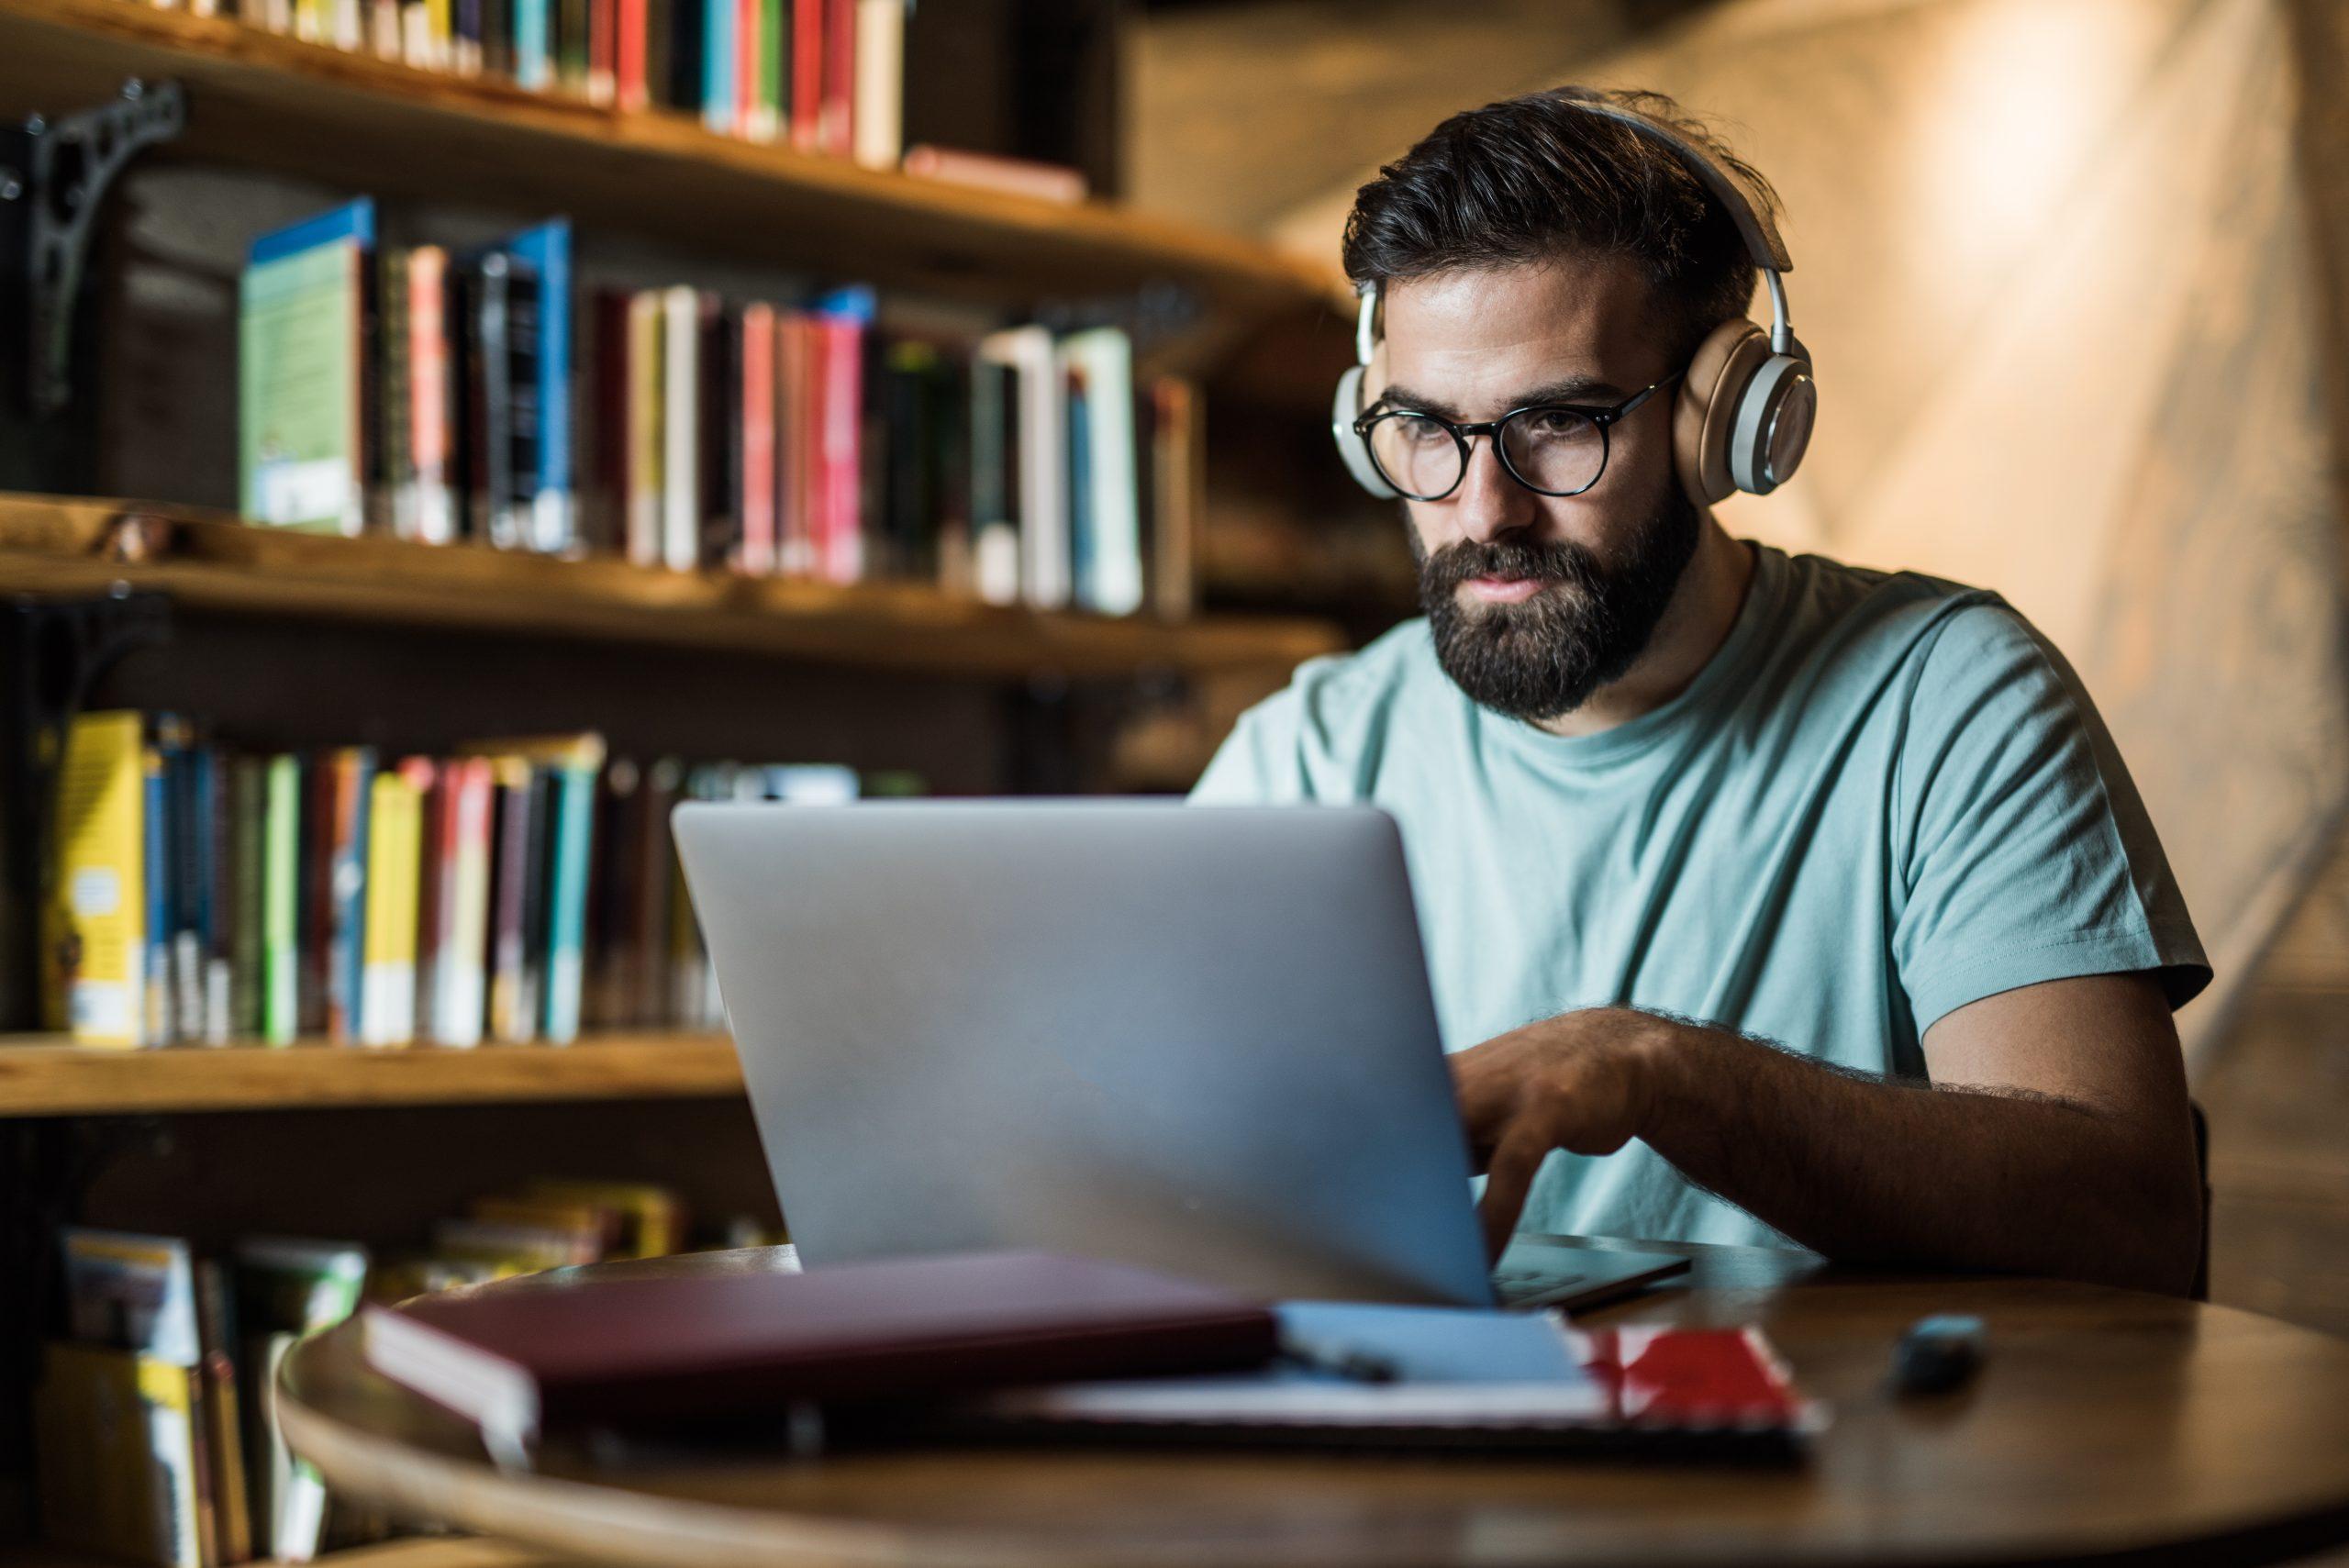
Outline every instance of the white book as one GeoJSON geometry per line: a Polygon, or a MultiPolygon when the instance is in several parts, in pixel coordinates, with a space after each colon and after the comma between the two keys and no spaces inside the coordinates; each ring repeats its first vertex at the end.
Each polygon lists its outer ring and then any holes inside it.
{"type": "Polygon", "coordinates": [[[854,29],[852,155],[856,162],[868,168],[896,169],[902,155],[904,48],[907,0],[856,0],[854,29]]]}
{"type": "Polygon", "coordinates": [[[1042,609],[1066,606],[1072,592],[1067,477],[1066,409],[1060,366],[1050,331],[1041,326],[1030,325],[1000,330],[981,339],[980,355],[1010,367],[1014,373],[1019,446],[1019,514],[1022,595],[1030,606],[1042,609]]]}
{"type": "Polygon", "coordinates": [[[699,296],[693,287],[679,285],[662,293],[663,361],[662,382],[662,561],[674,571],[693,571],[699,565],[700,494],[697,443],[699,439],[699,296]]]}
{"type": "Polygon", "coordinates": [[[1061,363],[1081,375],[1085,389],[1088,501],[1087,538],[1077,552],[1085,566],[1074,586],[1075,601],[1085,607],[1107,615],[1130,615],[1141,608],[1143,597],[1131,346],[1126,332],[1111,326],[1071,334],[1057,346],[1061,363]]]}

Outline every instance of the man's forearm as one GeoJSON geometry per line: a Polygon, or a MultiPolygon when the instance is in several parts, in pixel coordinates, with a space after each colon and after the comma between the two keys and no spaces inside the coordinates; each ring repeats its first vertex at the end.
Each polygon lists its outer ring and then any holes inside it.
{"type": "Polygon", "coordinates": [[[2189,1284],[2199,1240],[2199,1197],[2191,1165],[2167,1137],[2091,1106],[2045,1095],[1902,1084],[1856,1076],[1721,1030],[1674,1023],[1653,1055],[1654,1083],[1641,1138],[1692,1180],[1746,1209],[1790,1238],[1836,1259],[2041,1272],[2183,1293],[2189,1284]]]}

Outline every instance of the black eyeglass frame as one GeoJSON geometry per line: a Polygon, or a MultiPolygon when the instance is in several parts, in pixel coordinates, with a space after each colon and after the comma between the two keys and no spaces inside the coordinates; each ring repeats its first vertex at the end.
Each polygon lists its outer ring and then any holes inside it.
{"type": "Polygon", "coordinates": [[[1488,422],[1456,423],[1420,410],[1400,407],[1372,410],[1358,417],[1352,427],[1379,476],[1399,495],[1415,501],[1431,502],[1446,498],[1464,484],[1473,457],[1472,439],[1479,436],[1489,437],[1503,470],[1518,484],[1537,495],[1564,498],[1586,493],[1604,476],[1611,452],[1609,428],[1636,411],[1658,391],[1680,379],[1687,372],[1685,366],[1610,406],[1553,402],[1520,406],[1488,422]],[[1587,483],[1573,490],[1546,490],[1530,482],[1515,469],[1499,433],[1503,426],[1523,415],[1556,411],[1567,412],[1591,420],[1601,438],[1601,457],[1598,470],[1587,483]],[[1378,421],[1397,417],[1410,417],[1430,421],[1444,428],[1453,439],[1460,460],[1458,477],[1443,490],[1428,495],[1413,493],[1397,483],[1380,462],[1369,431],[1378,421]]]}

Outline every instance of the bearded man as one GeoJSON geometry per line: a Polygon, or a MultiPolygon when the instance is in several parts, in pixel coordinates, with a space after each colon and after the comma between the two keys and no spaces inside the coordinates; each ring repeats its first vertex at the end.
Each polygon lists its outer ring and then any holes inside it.
{"type": "Polygon", "coordinates": [[[2109,734],[2065,661],[1996,595],[1913,574],[1865,571],[1731,538],[1686,447],[1723,323],[1742,321],[1755,288],[1754,213],[1770,213],[1768,186],[1664,98],[1561,88],[1453,116],[1360,191],[1345,231],[1344,267],[1384,319],[1350,431],[1403,511],[1427,612],[1353,655],[1315,661],[1241,719],[1195,791],[1197,802],[1375,802],[1400,823],[1467,1140],[1486,1180],[1480,1206],[1495,1255],[1513,1230],[1801,1246],[1841,1259],[2064,1274],[2182,1292],[2194,1277],[2202,1224],[2188,1100],[2172,1014],[2210,974],[2157,840],[2109,734]],[[1680,150],[1609,108],[1645,116],[1685,141],[1680,150]]]}

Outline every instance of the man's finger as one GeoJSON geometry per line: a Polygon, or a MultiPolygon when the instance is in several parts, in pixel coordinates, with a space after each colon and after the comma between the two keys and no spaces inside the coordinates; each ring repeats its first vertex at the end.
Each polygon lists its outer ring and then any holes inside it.
{"type": "Polygon", "coordinates": [[[1486,1184],[1478,1208],[1489,1259],[1497,1262],[1514,1232],[1534,1177],[1552,1147],[1551,1140],[1521,1122],[1512,1126],[1495,1149],[1487,1167],[1486,1184]]]}

